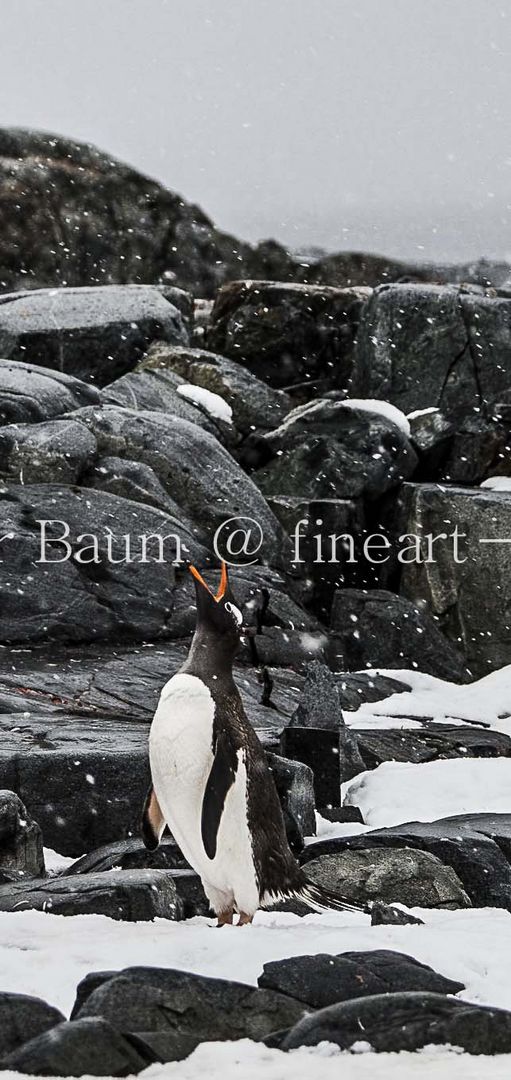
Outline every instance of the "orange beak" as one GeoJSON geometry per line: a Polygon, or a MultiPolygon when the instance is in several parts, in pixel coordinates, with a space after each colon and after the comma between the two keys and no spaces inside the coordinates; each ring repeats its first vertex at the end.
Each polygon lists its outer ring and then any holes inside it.
{"type": "Polygon", "coordinates": [[[220,601],[223,597],[227,588],[228,581],[227,568],[226,563],[222,560],[220,584],[216,594],[214,594],[207,584],[198,570],[192,565],[189,566],[189,570],[192,575],[213,597],[216,602],[220,601]]]}

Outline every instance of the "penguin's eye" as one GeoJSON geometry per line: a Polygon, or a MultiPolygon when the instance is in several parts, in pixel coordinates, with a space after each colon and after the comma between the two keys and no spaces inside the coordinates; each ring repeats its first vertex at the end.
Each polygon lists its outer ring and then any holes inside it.
{"type": "Polygon", "coordinates": [[[241,611],[235,605],[230,602],[225,602],[225,609],[228,613],[232,615],[238,626],[242,626],[243,618],[241,611]]]}

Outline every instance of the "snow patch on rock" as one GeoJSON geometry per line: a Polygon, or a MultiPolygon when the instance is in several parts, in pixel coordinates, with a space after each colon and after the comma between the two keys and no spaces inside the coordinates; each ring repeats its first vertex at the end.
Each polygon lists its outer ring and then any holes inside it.
{"type": "Polygon", "coordinates": [[[202,408],[212,417],[223,421],[232,425],[232,408],[220,395],[202,387],[191,384],[184,383],[177,388],[177,393],[194,404],[202,408]]]}

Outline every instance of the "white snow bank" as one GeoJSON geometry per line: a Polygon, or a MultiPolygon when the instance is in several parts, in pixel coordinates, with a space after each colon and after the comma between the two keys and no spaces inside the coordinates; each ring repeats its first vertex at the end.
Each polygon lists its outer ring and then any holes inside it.
{"type": "Polygon", "coordinates": [[[331,839],[336,837],[353,836],[369,831],[371,827],[360,822],[331,822],[327,819],[323,818],[316,810],[315,814],[316,822],[316,835],[311,837],[306,837],[304,841],[306,845],[314,843],[319,840],[331,839]]]}
{"type": "Polygon", "coordinates": [[[59,872],[65,869],[77,860],[73,857],[70,857],[62,855],[52,849],[44,847],[44,858],[46,871],[54,872],[59,872]]]}
{"type": "Polygon", "coordinates": [[[456,814],[484,812],[509,813],[511,809],[511,758],[454,758],[418,764],[395,762],[384,762],[372,771],[363,773],[343,786],[347,804],[359,807],[366,824],[374,828],[386,827],[413,821],[431,821],[456,814]]]}
{"type": "Polygon", "coordinates": [[[177,393],[188,400],[206,410],[213,418],[222,420],[230,424],[232,423],[232,408],[220,395],[202,387],[191,384],[182,384],[177,389],[177,393]]]}
{"type": "Polygon", "coordinates": [[[247,1040],[230,1043],[208,1043],[198,1047],[187,1060],[162,1066],[152,1066],[140,1075],[146,1079],[204,1080],[205,1076],[225,1080],[291,1080],[357,1080],[412,1080],[468,1080],[510,1080],[511,1054],[492,1058],[471,1057],[443,1047],[429,1047],[418,1053],[377,1054],[364,1052],[341,1052],[335,1045],[324,1043],[315,1048],[301,1048],[287,1054],[247,1040]]]}
{"type": "Polygon", "coordinates": [[[408,438],[410,435],[410,425],[408,419],[400,409],[390,403],[383,400],[373,399],[347,399],[336,403],[341,407],[356,409],[368,412],[382,416],[396,425],[408,438]]]}
{"type": "Polygon", "coordinates": [[[378,702],[364,702],[357,711],[344,713],[346,723],[354,728],[375,727],[404,727],[417,726],[413,718],[431,718],[436,722],[451,723],[479,722],[495,730],[511,734],[511,664],[492,672],[475,682],[461,685],[445,681],[430,675],[408,670],[379,669],[368,673],[384,675],[407,684],[412,689],[394,694],[378,702]]]}
{"type": "Polygon", "coordinates": [[[480,484],[480,487],[497,491],[505,491],[503,492],[511,491],[511,477],[499,476],[493,476],[488,478],[480,484]]]}

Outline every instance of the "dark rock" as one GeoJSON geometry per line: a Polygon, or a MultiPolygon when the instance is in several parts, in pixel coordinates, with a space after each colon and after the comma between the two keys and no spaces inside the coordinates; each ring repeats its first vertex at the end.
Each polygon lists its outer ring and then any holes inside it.
{"type": "Polygon", "coordinates": [[[102,492],[42,484],[10,487],[0,498],[0,535],[13,534],[3,541],[0,568],[1,609],[0,614],[0,640],[4,642],[90,641],[114,637],[128,639],[151,639],[165,634],[172,607],[173,560],[177,550],[174,538],[163,545],[168,562],[141,561],[141,535],[155,534],[176,536],[167,517],[157,510],[102,492]],[[57,522],[46,527],[47,538],[62,536],[68,526],[69,548],[64,548],[62,544],[44,545],[47,562],[41,562],[41,526],[37,522],[43,519],[57,522]],[[108,557],[108,543],[110,538],[114,560],[126,559],[126,534],[130,535],[133,561],[113,562],[108,557]],[[96,552],[94,537],[98,537],[96,552]]]}
{"type": "Polygon", "coordinates": [[[511,738],[503,733],[475,726],[463,725],[433,724],[425,718],[423,730],[391,728],[357,728],[354,732],[360,753],[365,764],[366,770],[375,768],[384,761],[399,761],[417,763],[447,758],[472,757],[511,757],[511,738]]]}
{"type": "Polygon", "coordinates": [[[323,855],[307,863],[307,876],[324,888],[344,896],[351,902],[364,904],[370,901],[380,900],[386,903],[401,903],[408,907],[458,908],[470,906],[470,901],[459,879],[450,866],[446,866],[435,856],[427,852],[405,848],[393,849],[370,848],[369,843],[365,850],[348,850],[339,854],[323,855]]]}
{"type": "MultiPolygon", "coordinates": [[[[147,754],[149,726],[163,685],[185,661],[189,642],[145,646],[95,648],[90,647],[28,650],[0,649],[0,787],[14,789],[42,829],[46,844],[63,854],[78,856],[125,837],[138,836],[140,816],[149,781],[147,754]]],[[[270,671],[262,682],[258,671],[236,665],[235,675],[247,712],[265,746],[277,750],[280,734],[296,706],[302,677],[294,672],[270,671]]],[[[291,778],[292,815],[299,812],[294,798],[308,789],[307,773],[303,790],[297,765],[297,788],[291,778]]]]}
{"type": "Polygon", "coordinates": [[[150,347],[146,358],[138,365],[137,372],[150,372],[154,374],[174,373],[179,379],[208,390],[221,396],[232,409],[234,426],[245,436],[255,429],[270,430],[278,427],[291,408],[290,400],[284,392],[273,388],[238,363],[219,355],[205,350],[156,343],[150,347]]]}
{"type": "Polygon", "coordinates": [[[289,1050],[302,1046],[314,1046],[325,1041],[347,1049],[362,1040],[378,1052],[414,1051],[428,1045],[451,1045],[473,1054],[492,1054],[505,1053],[511,1051],[511,1013],[499,1009],[487,1008],[432,993],[414,992],[398,993],[372,996],[334,1005],[306,1017],[298,1023],[283,1041],[282,1049],[289,1050]]]}
{"type": "Polygon", "coordinates": [[[9,790],[0,790],[0,876],[5,874],[17,877],[37,878],[43,875],[45,871],[42,834],[39,826],[31,817],[18,795],[9,790]]]}
{"type": "Polygon", "coordinates": [[[312,770],[298,761],[286,759],[270,752],[267,756],[269,766],[272,773],[283,810],[288,840],[294,851],[300,851],[303,847],[305,837],[315,835],[316,831],[315,811],[314,780],[312,770]]]}
{"type": "Polygon", "coordinates": [[[439,621],[439,625],[446,636],[458,646],[475,678],[508,664],[511,647],[511,631],[507,612],[511,604],[511,554],[508,543],[483,542],[511,536],[511,500],[508,494],[486,489],[465,489],[431,484],[417,485],[404,484],[391,513],[389,534],[391,541],[402,534],[438,538],[433,546],[434,568],[421,556],[422,561],[408,561],[400,565],[401,577],[400,592],[416,604],[424,604],[439,621]]]}
{"type": "Polygon", "coordinates": [[[347,711],[356,711],[362,703],[380,701],[385,698],[398,693],[404,693],[412,688],[405,682],[380,673],[359,672],[351,673],[342,672],[336,676],[339,688],[343,708],[347,711]]]}
{"type": "Polygon", "coordinates": [[[377,849],[415,849],[435,855],[445,866],[454,870],[474,907],[497,907],[511,910],[511,845],[508,850],[500,841],[500,833],[511,832],[508,815],[483,815],[480,831],[477,822],[479,815],[457,816],[432,822],[413,822],[384,829],[372,830],[367,834],[317,841],[305,847],[300,857],[303,864],[327,855],[339,855],[347,851],[359,852],[377,849]]]}
{"type": "Polygon", "coordinates": [[[447,418],[437,407],[429,407],[409,414],[408,418],[410,426],[410,438],[413,446],[417,453],[419,461],[416,473],[416,478],[422,481],[436,478],[439,470],[448,453],[456,427],[454,420],[447,418]]]}
{"type": "Polygon", "coordinates": [[[408,285],[383,286],[375,291],[362,312],[357,343],[357,362],[360,378],[365,379],[365,394],[392,402],[406,412],[433,406],[439,407],[447,414],[459,409],[483,409],[509,387],[508,354],[511,343],[511,303],[509,299],[465,291],[454,286],[408,285]]]}
{"type": "Polygon", "coordinates": [[[138,1073],[160,1059],[148,1046],[144,1046],[141,1041],[134,1042],[129,1036],[122,1034],[101,1018],[88,1018],[59,1024],[50,1031],[31,1039],[18,1049],[7,1055],[0,1062],[1,1068],[31,1075],[54,1076],[58,1077],[91,1075],[121,1077],[138,1073]]]}
{"type": "Polygon", "coordinates": [[[208,348],[235,360],[275,387],[292,390],[299,400],[305,400],[333,387],[356,393],[354,363],[354,344],[360,313],[371,292],[363,288],[346,289],[293,285],[269,281],[234,281],[223,287],[216,298],[207,339],[208,348]]]}
{"type": "Polygon", "coordinates": [[[424,925],[422,920],[413,916],[408,912],[394,905],[389,905],[381,901],[377,900],[371,904],[371,925],[424,925]]]}
{"type": "Polygon", "coordinates": [[[177,344],[186,344],[187,335],[180,312],[165,300],[157,290],[148,286],[105,286],[100,288],[40,290],[3,295],[0,307],[0,353],[10,361],[28,360],[33,364],[60,371],[103,385],[133,368],[145,353],[152,340],[162,339],[177,344]]]}
{"type": "Polygon", "coordinates": [[[99,393],[96,388],[61,372],[43,368],[31,364],[0,359],[0,424],[20,424],[44,421],[82,406],[99,403],[99,393]]]}
{"type": "Polygon", "coordinates": [[[332,823],[363,823],[363,818],[359,807],[353,806],[343,806],[341,807],[324,807],[320,808],[321,816],[332,823]]]}
{"type": "MultiPolygon", "coordinates": [[[[293,564],[300,565],[306,576],[306,588],[303,592],[304,602],[323,620],[328,623],[335,589],[341,585],[352,586],[364,583],[365,567],[361,557],[361,546],[365,530],[365,517],[362,500],[328,499],[307,500],[300,497],[269,495],[266,501],[290,537],[291,557],[293,564]],[[352,545],[359,562],[352,561],[352,545]],[[318,534],[321,538],[321,545],[318,550],[318,534]],[[337,561],[330,562],[333,553],[337,561]]],[[[336,670],[343,668],[343,659],[340,655],[336,660],[336,670]]]]}
{"type": "Polygon", "coordinates": [[[365,765],[358,751],[356,740],[345,724],[342,712],[341,697],[338,682],[326,666],[315,661],[308,666],[305,681],[297,708],[281,737],[281,745],[284,754],[306,763],[313,771],[316,800],[319,806],[338,805],[340,801],[341,784],[364,770],[365,765]]]}
{"type": "Polygon", "coordinates": [[[263,493],[271,496],[290,496],[310,500],[338,498],[344,499],[377,498],[412,475],[417,463],[417,457],[407,437],[395,423],[379,413],[349,406],[344,401],[324,399],[311,402],[292,411],[280,428],[263,437],[275,457],[254,475],[263,493]]]}
{"type": "MultiPolygon", "coordinates": [[[[58,877],[72,877],[76,875],[105,873],[114,870],[170,870],[183,918],[188,918],[197,915],[208,915],[210,910],[199,876],[191,870],[175,841],[167,830],[157,849],[151,852],[146,849],[141,839],[133,838],[122,840],[106,845],[85,855],[63,871],[58,877]]],[[[148,771],[144,761],[144,775],[148,771]]]]}
{"type": "Polygon", "coordinates": [[[64,1017],[60,1011],[40,999],[21,994],[0,992],[0,1053],[1,1057],[16,1050],[24,1043],[52,1029],[63,1021],[64,1017]]]}
{"type": "MultiPolygon", "coordinates": [[[[215,422],[205,410],[179,394],[179,387],[183,385],[183,380],[170,371],[147,371],[135,370],[127,373],[104,388],[102,395],[102,403],[143,411],[160,411],[168,416],[176,416],[195,424],[220,438],[228,425],[215,422]]],[[[234,436],[234,432],[231,426],[231,441],[234,436]]]]}
{"type": "Polygon", "coordinates": [[[284,533],[255,484],[247,477],[229,454],[212,435],[186,420],[154,411],[138,411],[108,405],[100,411],[96,409],[82,409],[76,416],[94,433],[100,456],[113,456],[149,465],[169,496],[181,507],[197,528],[199,540],[211,548],[216,530],[223,526],[225,531],[218,534],[218,550],[224,553],[227,533],[224,523],[230,519],[232,530],[239,517],[252,518],[252,547],[256,541],[254,519],[262,531],[263,545],[247,559],[262,558],[277,567],[283,560],[284,533]],[[197,469],[198,461],[204,466],[197,469]]]}
{"type": "Polygon", "coordinates": [[[58,915],[97,914],[105,915],[113,919],[132,922],[149,921],[157,917],[176,920],[180,918],[182,913],[172,873],[161,870],[125,870],[54,878],[41,881],[14,882],[0,887],[0,911],[39,910],[58,915]]]}
{"type": "Polygon", "coordinates": [[[210,559],[207,550],[199,544],[195,534],[200,530],[196,529],[187,514],[167,492],[150,465],[113,456],[97,457],[93,465],[83,477],[83,483],[87,486],[136,502],[150,505],[166,514],[175,533],[180,536],[190,553],[189,558],[203,566],[210,559]]]}
{"type": "Polygon", "coordinates": [[[472,413],[457,420],[456,427],[449,449],[435,478],[452,484],[477,486],[487,477],[498,473],[509,476],[511,461],[511,455],[508,436],[504,426],[494,421],[472,413]]]}
{"type": "Polygon", "coordinates": [[[262,990],[239,983],[210,978],[178,970],[151,968],[127,968],[92,991],[78,1011],[78,1017],[102,1017],[121,1030],[144,1032],[164,1032],[175,1039],[176,1058],[184,1048],[188,1054],[200,1042],[213,1040],[262,1039],[272,1031],[295,1024],[303,1016],[304,1006],[296,1000],[270,990],[262,990]]]}
{"type": "MultiPolygon", "coordinates": [[[[266,272],[268,253],[265,247],[255,248],[219,231],[198,207],[185,202],[182,197],[91,146],[46,133],[16,129],[3,129],[0,133],[0,232],[3,238],[0,277],[2,289],[64,285],[70,286],[112,283],[164,281],[164,294],[174,282],[198,296],[212,296],[221,283],[242,274],[254,277],[266,272]]],[[[296,264],[279,245],[275,245],[283,272],[296,273],[296,264]]]]}
{"type": "Polygon", "coordinates": [[[112,870],[135,870],[148,869],[169,870],[186,868],[187,864],[175,841],[169,834],[162,838],[158,848],[154,851],[148,851],[141,838],[131,838],[104,845],[83,856],[62,871],[59,878],[92,873],[102,873],[112,870]]]}
{"type": "Polygon", "coordinates": [[[464,985],[444,977],[412,957],[388,950],[377,950],[370,952],[348,952],[337,955],[321,954],[300,956],[266,963],[257,985],[294,997],[315,1009],[321,1009],[338,1002],[371,995],[398,991],[423,991],[436,993],[455,994],[465,989],[464,985]]]}
{"type": "Polygon", "coordinates": [[[335,592],[332,608],[331,623],[336,648],[341,650],[347,670],[358,670],[362,668],[411,668],[453,682],[469,681],[470,675],[461,656],[443,634],[427,611],[404,598],[383,590],[360,590],[343,588],[335,592]]]}
{"type": "Polygon", "coordinates": [[[96,448],[96,440],[90,431],[82,424],[70,418],[49,420],[38,424],[16,424],[4,426],[0,431],[0,478],[5,481],[26,484],[49,483],[77,484],[85,471],[94,459],[96,448]]]}

